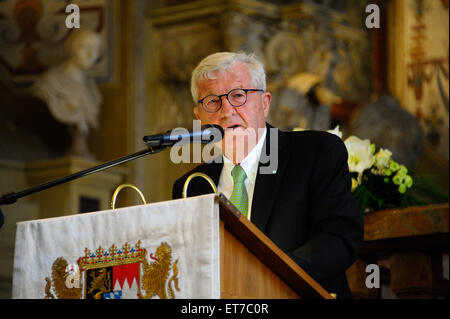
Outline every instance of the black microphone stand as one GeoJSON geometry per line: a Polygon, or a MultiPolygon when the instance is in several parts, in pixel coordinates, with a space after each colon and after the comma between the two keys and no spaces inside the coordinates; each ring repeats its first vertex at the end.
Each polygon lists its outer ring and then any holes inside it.
{"type": "Polygon", "coordinates": [[[150,154],[155,154],[163,150],[168,146],[157,146],[155,147],[149,147],[149,148],[130,155],[113,160],[88,169],[63,177],[40,185],[26,189],[17,193],[13,192],[0,197],[0,228],[2,227],[4,220],[4,216],[1,210],[1,206],[15,203],[18,199],[31,194],[56,186],[79,178],[104,170],[127,162],[150,154]]]}

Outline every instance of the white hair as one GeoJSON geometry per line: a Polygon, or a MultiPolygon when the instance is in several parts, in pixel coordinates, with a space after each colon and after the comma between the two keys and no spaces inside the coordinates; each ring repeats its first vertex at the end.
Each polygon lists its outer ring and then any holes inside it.
{"type": "Polygon", "coordinates": [[[253,54],[248,54],[241,52],[237,53],[231,52],[219,52],[210,55],[203,59],[192,72],[191,81],[191,94],[196,105],[198,102],[198,96],[197,87],[200,82],[207,79],[215,79],[214,73],[224,71],[232,67],[238,63],[245,63],[247,64],[253,86],[258,89],[266,90],[266,77],[263,63],[253,54]]]}

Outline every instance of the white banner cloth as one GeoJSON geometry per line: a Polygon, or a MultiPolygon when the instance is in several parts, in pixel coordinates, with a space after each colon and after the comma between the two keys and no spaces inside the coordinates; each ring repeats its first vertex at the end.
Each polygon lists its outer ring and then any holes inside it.
{"type": "Polygon", "coordinates": [[[185,298],[220,298],[220,273],[219,208],[213,194],[203,196],[85,214],[21,222],[17,226],[13,281],[13,298],[68,298],[72,295],[83,298],[132,298],[143,297],[162,298],[166,297],[185,298]],[[171,248],[171,259],[160,252],[157,247],[171,248]],[[67,263],[56,263],[58,257],[62,257],[67,263]],[[66,266],[64,270],[58,269],[58,265],[66,266]]]}

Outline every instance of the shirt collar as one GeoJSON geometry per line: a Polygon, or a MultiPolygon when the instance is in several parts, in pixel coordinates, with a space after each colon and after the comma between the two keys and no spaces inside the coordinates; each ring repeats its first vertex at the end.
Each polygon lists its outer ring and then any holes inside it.
{"type": "MultiPolygon", "coordinates": [[[[260,157],[266,136],[267,132],[267,127],[266,127],[257,144],[246,157],[242,160],[240,164],[241,166],[252,183],[255,181],[260,157]]],[[[224,165],[223,169],[228,173],[226,174],[231,176],[231,171],[235,165],[231,160],[224,156],[223,157],[223,161],[224,165]]]]}

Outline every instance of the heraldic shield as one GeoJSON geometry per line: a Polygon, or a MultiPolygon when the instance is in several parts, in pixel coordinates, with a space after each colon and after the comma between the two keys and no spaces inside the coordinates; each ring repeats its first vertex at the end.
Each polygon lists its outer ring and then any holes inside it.
{"type": "Polygon", "coordinates": [[[56,298],[63,299],[111,299],[134,298],[146,299],[150,298],[171,299],[175,298],[175,291],[179,291],[177,259],[172,263],[172,249],[166,242],[162,242],[156,249],[155,254],[151,253],[147,260],[147,250],[141,247],[140,239],[133,248],[126,242],[119,250],[114,244],[106,251],[100,246],[93,252],[85,248],[84,256],[79,258],[74,264],[69,264],[63,256],[58,258],[52,263],[51,278],[46,276],[45,299],[52,299],[56,298]]]}

